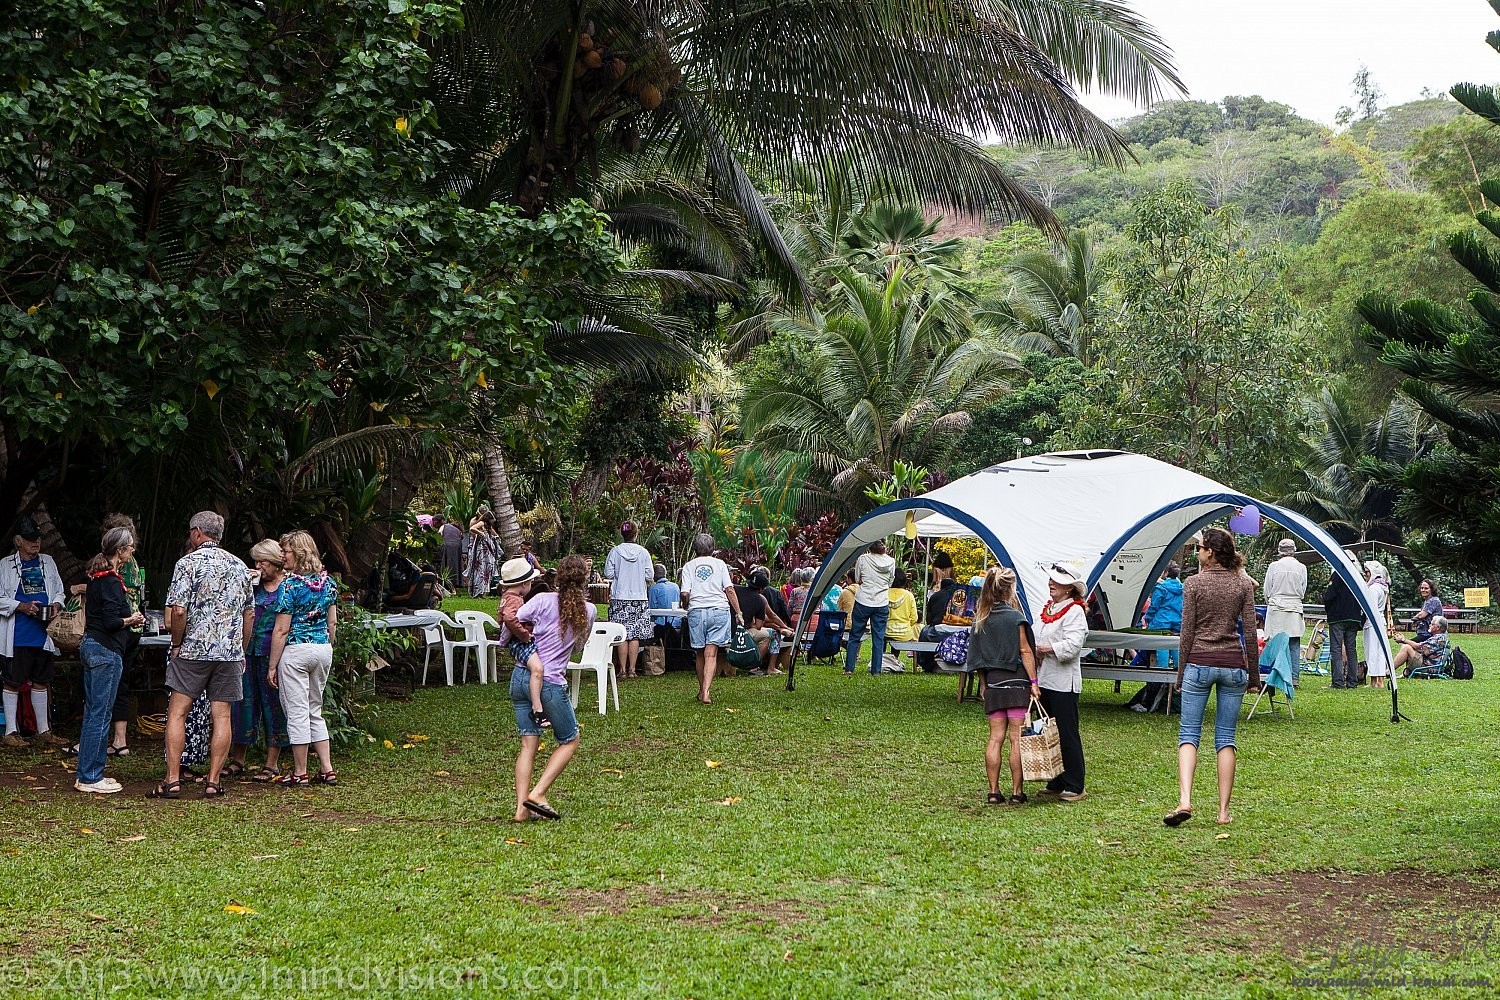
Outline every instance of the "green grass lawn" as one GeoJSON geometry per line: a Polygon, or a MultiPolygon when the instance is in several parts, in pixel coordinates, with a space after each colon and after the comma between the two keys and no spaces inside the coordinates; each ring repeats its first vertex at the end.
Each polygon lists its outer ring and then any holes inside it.
{"type": "MultiPolygon", "coordinates": [[[[339,754],[340,788],[297,791],[234,783],[226,801],[149,802],[141,794],[161,764],[151,743],[109,771],[127,782],[128,793],[94,800],[73,792],[57,759],[29,751],[0,756],[5,851],[0,877],[0,994],[8,996],[342,996],[537,995],[705,997],[1287,996],[1309,993],[1298,977],[1350,975],[1500,979],[1500,947],[1481,923],[1500,909],[1500,808],[1495,777],[1500,637],[1462,637],[1481,675],[1473,682],[1408,682],[1401,703],[1413,721],[1392,726],[1386,692],[1326,690],[1327,678],[1307,678],[1292,721],[1284,712],[1244,724],[1234,824],[1217,840],[1210,770],[1199,770],[1199,817],[1174,832],[1159,821],[1175,800],[1175,719],[1129,713],[1107,682],[1089,682],[1082,711],[1090,796],[1082,803],[984,807],[979,706],[955,704],[951,677],[857,675],[812,665],[791,694],[776,679],[722,679],[708,708],[692,701],[692,678],[680,672],[623,684],[623,713],[598,717],[585,693],[581,751],[551,797],[564,821],[513,825],[510,774],[518,739],[502,686],[434,688],[369,709],[376,742],[339,754]]],[[[1494,995],[1490,989],[1407,988],[1410,996],[1494,995]]]]}

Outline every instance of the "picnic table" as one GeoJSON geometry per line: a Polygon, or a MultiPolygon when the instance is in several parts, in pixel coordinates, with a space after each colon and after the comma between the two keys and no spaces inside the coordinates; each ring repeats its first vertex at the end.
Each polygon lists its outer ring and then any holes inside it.
{"type": "MultiPolygon", "coordinates": [[[[1120,650],[1177,650],[1180,646],[1180,636],[1171,635],[1109,631],[1090,631],[1085,640],[1085,648],[1120,650]]],[[[1122,681],[1138,681],[1144,683],[1172,683],[1175,679],[1175,671],[1167,668],[1084,662],[1081,666],[1082,676],[1091,679],[1114,680],[1117,692],[1122,681]]],[[[940,662],[939,672],[955,674],[960,676],[958,698],[960,702],[970,696],[969,687],[977,687],[977,671],[966,667],[947,667],[940,662]]],[[[905,652],[936,652],[939,642],[893,641],[887,644],[893,650],[905,652]]],[[[946,626],[943,631],[962,631],[961,627],[946,626]]],[[[1168,712],[1171,697],[1168,693],[1168,712]]]]}

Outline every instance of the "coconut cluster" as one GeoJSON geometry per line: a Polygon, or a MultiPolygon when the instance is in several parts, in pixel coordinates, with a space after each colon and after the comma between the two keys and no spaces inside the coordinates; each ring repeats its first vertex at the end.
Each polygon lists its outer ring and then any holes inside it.
{"type": "Polygon", "coordinates": [[[602,34],[596,34],[593,22],[586,22],[579,36],[573,66],[573,78],[586,86],[617,87],[636,101],[642,110],[649,112],[659,107],[673,86],[680,82],[681,76],[671,59],[665,44],[659,41],[642,53],[635,54],[613,47],[618,33],[612,28],[606,28],[602,34]]]}

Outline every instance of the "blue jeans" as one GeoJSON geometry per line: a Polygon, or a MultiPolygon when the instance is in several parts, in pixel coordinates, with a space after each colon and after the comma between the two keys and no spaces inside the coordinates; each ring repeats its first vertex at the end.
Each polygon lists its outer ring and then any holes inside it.
{"type": "Polygon", "coordinates": [[[106,750],[115,699],[123,668],[122,656],[85,634],[80,644],[79,653],[82,665],[85,702],[83,721],[80,733],[77,782],[90,785],[104,777],[106,750]]]}
{"type": "Polygon", "coordinates": [[[883,607],[873,608],[856,602],[852,615],[852,626],[849,637],[846,656],[845,671],[852,674],[855,670],[860,646],[866,626],[871,629],[874,649],[871,660],[871,674],[880,674],[884,650],[889,608],[883,607]]]}
{"type": "Polygon", "coordinates": [[[1189,662],[1185,664],[1180,704],[1181,712],[1179,735],[1179,746],[1185,744],[1199,745],[1208,696],[1211,689],[1217,687],[1215,720],[1215,751],[1236,746],[1235,737],[1240,709],[1247,689],[1248,675],[1245,669],[1202,666],[1189,662]]]}
{"type": "MultiPolygon", "coordinates": [[[[541,693],[543,712],[549,722],[557,744],[561,745],[573,742],[579,737],[579,727],[572,707],[568,686],[544,681],[541,693]]],[[[528,669],[522,666],[513,668],[509,690],[518,729],[522,736],[541,737],[543,730],[531,721],[530,682],[531,675],[528,669]]]]}

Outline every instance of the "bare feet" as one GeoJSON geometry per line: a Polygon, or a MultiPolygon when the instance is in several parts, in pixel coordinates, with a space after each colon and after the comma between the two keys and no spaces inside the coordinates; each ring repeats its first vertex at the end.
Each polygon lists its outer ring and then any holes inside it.
{"type": "Polygon", "coordinates": [[[1221,813],[1217,820],[1218,825],[1229,825],[1232,821],[1232,817],[1227,813],[1221,813]]]}
{"type": "Polygon", "coordinates": [[[518,807],[512,821],[517,823],[526,822],[531,819],[531,813],[524,808],[525,807],[518,807]]]}

